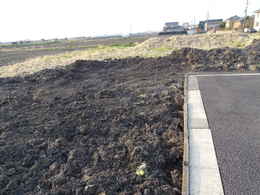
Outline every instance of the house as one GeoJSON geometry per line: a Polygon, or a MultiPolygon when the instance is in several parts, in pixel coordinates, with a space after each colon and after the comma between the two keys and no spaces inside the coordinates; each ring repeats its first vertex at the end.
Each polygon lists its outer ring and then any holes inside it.
{"type": "Polygon", "coordinates": [[[168,32],[179,31],[183,31],[184,29],[184,27],[180,26],[178,22],[167,22],[169,23],[165,23],[165,25],[163,29],[163,32],[168,32]]]}
{"type": "Polygon", "coordinates": [[[243,28],[243,18],[240,17],[236,15],[234,16],[233,16],[229,18],[225,21],[225,28],[231,30],[231,29],[234,30],[238,30],[243,28]]]}
{"type": "Polygon", "coordinates": [[[223,19],[213,19],[209,20],[201,21],[199,23],[199,27],[201,30],[202,31],[206,31],[207,33],[207,31],[219,29],[223,23],[223,19]]]}
{"type": "Polygon", "coordinates": [[[219,29],[223,23],[223,19],[211,19],[213,20],[209,20],[205,21],[205,23],[204,30],[207,31],[219,29]]]}
{"type": "Polygon", "coordinates": [[[255,12],[254,27],[254,29],[260,32],[260,9],[256,11],[255,12]]]}
{"type": "Polygon", "coordinates": [[[163,28],[163,32],[160,32],[159,35],[174,34],[186,34],[186,31],[184,27],[178,24],[180,23],[177,22],[168,22],[167,24],[166,22],[163,28]]]}
{"type": "Polygon", "coordinates": [[[179,23],[177,22],[167,22],[166,24],[165,22],[165,27],[168,28],[173,28],[179,25],[179,23]]]}

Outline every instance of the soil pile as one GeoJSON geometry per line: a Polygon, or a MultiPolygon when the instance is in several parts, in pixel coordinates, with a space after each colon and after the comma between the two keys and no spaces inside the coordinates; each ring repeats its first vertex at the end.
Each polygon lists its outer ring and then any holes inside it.
{"type": "Polygon", "coordinates": [[[260,64],[260,40],[254,40],[252,44],[246,48],[246,50],[248,53],[248,59],[247,63],[250,64],[260,64]]]}
{"type": "Polygon", "coordinates": [[[166,57],[145,59],[140,57],[116,60],[94,61],[78,61],[64,69],[45,70],[26,77],[8,78],[0,78],[0,194],[26,194],[33,195],[75,194],[79,195],[84,194],[120,195],[132,194],[139,195],[180,194],[181,188],[183,142],[183,73],[190,71],[247,71],[249,55],[252,63],[256,63],[259,58],[259,42],[255,42],[252,46],[242,50],[224,48],[207,51],[186,48],[176,51],[166,57]]]}
{"type": "Polygon", "coordinates": [[[168,48],[179,49],[187,47],[195,48],[200,49],[204,49],[223,48],[227,47],[231,48],[235,47],[236,48],[243,48],[251,44],[253,40],[254,39],[258,39],[260,38],[260,34],[258,33],[254,33],[228,32],[218,32],[216,33],[210,33],[190,35],[182,35],[168,36],[164,36],[154,37],[142,43],[136,47],[137,51],[139,49],[146,49],[150,50],[156,48],[168,48]]]}
{"type": "Polygon", "coordinates": [[[182,78],[175,77],[175,66],[166,63],[162,64],[153,59],[147,60],[139,58],[105,61],[78,61],[64,70],[47,70],[24,78],[0,79],[0,194],[143,194],[180,194],[182,161],[182,141],[183,137],[182,126],[182,107],[183,99],[182,78]]]}
{"type": "Polygon", "coordinates": [[[259,65],[260,61],[260,40],[255,40],[252,44],[244,49],[226,48],[213,49],[209,50],[205,50],[190,48],[185,48],[175,51],[173,51],[171,55],[167,56],[167,58],[172,58],[173,63],[180,63],[184,65],[184,67],[188,68],[193,71],[243,71],[248,71],[250,65],[259,65]]]}

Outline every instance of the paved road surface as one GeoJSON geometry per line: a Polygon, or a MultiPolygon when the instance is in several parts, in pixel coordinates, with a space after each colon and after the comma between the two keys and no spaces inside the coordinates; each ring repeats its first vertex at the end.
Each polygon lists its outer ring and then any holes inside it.
{"type": "Polygon", "coordinates": [[[212,76],[210,77],[198,77],[199,86],[204,104],[209,123],[209,126],[212,131],[213,139],[216,151],[217,159],[223,184],[225,195],[239,195],[241,194],[260,195],[260,76],[212,76]]]}

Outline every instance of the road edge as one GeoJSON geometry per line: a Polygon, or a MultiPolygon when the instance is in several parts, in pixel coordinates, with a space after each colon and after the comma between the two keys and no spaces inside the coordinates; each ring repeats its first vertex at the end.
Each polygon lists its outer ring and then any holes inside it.
{"type": "Polygon", "coordinates": [[[189,142],[188,123],[187,113],[188,109],[188,78],[189,74],[185,74],[184,85],[184,103],[183,107],[184,111],[184,142],[183,161],[183,167],[182,172],[183,170],[182,177],[182,195],[189,195],[189,142]]]}

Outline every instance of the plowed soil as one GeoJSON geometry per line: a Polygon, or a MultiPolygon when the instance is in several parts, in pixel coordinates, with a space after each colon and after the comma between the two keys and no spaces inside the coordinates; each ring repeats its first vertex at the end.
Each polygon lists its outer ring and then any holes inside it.
{"type": "Polygon", "coordinates": [[[188,48],[179,50],[166,57],[145,59],[140,57],[117,60],[93,61],[77,61],[64,69],[45,70],[26,77],[0,78],[0,194],[52,195],[57,194],[93,194],[112,195],[116,194],[157,195],[165,194],[172,195],[181,193],[182,160],[183,148],[183,74],[190,71],[248,71],[251,64],[259,62],[260,55],[259,42],[254,42],[253,45],[243,50],[225,48],[206,51],[188,48]]]}

